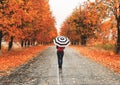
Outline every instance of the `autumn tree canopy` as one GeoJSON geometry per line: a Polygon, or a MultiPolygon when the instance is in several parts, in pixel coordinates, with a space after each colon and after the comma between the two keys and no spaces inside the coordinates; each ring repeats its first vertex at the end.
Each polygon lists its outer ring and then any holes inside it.
{"type": "Polygon", "coordinates": [[[48,0],[14,0],[0,0],[0,50],[1,48],[1,43],[2,39],[7,42],[9,42],[9,45],[8,50],[10,50],[13,42],[20,42],[22,47],[23,46],[33,44],[36,42],[41,43],[39,42],[46,43],[50,43],[52,40],[57,34],[57,32],[55,28],[55,20],[51,13],[50,8],[48,2],[48,0]],[[52,33],[54,34],[51,34],[52,33]],[[50,35],[52,36],[49,36],[50,35]]]}
{"type": "Polygon", "coordinates": [[[114,33],[114,34],[111,34],[115,36],[117,35],[117,37],[116,37],[116,51],[117,51],[117,53],[120,51],[120,28],[119,28],[120,27],[119,21],[120,22],[120,13],[119,10],[120,10],[120,3],[119,0],[95,0],[95,2],[90,2],[90,0],[86,1],[83,5],[80,5],[80,7],[75,9],[72,14],[64,22],[61,28],[61,34],[68,36],[71,39],[72,42],[76,42],[76,41],[79,42],[80,41],[82,45],[86,45],[87,42],[89,39],[91,39],[91,38],[99,38],[100,36],[98,36],[98,34],[101,35],[105,37],[105,35],[102,35],[103,34],[103,29],[108,29],[106,33],[109,34],[112,29],[112,33],[114,33]],[[109,24],[106,24],[106,25],[104,23],[106,23],[107,20],[111,20],[109,21],[110,23],[109,24]],[[113,32],[113,31],[115,31],[115,28],[116,28],[116,32],[113,32]],[[101,28],[103,28],[101,29],[101,28]],[[116,33],[117,32],[117,34],[116,33]],[[104,25],[105,25],[105,26],[104,25]],[[79,36],[79,37],[78,37],[79,36]]]}
{"type": "MultiPolygon", "coordinates": [[[[86,41],[87,39],[95,36],[95,30],[96,32],[99,28],[101,22],[100,13],[97,9],[96,6],[96,4],[89,2],[87,3],[85,3],[84,6],[80,6],[80,7],[74,10],[74,11],[68,19],[68,20],[67,24],[68,22],[70,32],[73,33],[74,31],[75,36],[71,35],[72,38],[73,36],[73,38],[77,36],[79,37],[77,37],[79,42],[80,40],[82,45],[86,45],[86,41]]],[[[62,26],[61,33],[62,33],[63,28],[62,26]]],[[[64,29],[66,29],[65,27],[64,29]]]]}

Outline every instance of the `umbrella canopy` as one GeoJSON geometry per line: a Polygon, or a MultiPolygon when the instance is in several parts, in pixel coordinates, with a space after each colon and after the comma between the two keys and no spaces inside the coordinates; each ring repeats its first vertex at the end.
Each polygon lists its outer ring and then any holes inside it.
{"type": "Polygon", "coordinates": [[[70,43],[70,41],[67,37],[63,36],[58,36],[53,40],[54,42],[54,44],[60,47],[65,47],[69,45],[70,43]]]}

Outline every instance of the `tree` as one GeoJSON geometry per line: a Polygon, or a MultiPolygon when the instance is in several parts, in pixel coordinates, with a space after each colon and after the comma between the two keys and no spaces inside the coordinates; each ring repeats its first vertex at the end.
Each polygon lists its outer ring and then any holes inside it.
{"type": "Polygon", "coordinates": [[[55,22],[54,17],[53,17],[49,7],[48,0],[15,0],[4,0],[0,1],[0,50],[1,48],[1,42],[3,37],[6,42],[9,42],[8,50],[11,50],[13,43],[14,42],[21,42],[21,45],[22,47],[26,45],[27,46],[31,45],[32,43],[39,42],[43,42],[44,41],[46,44],[46,42],[50,42],[54,38],[57,33],[55,26],[55,22]],[[51,37],[47,37],[48,35],[52,33],[55,32],[51,37]],[[45,32],[46,34],[47,35],[42,34],[45,32]],[[48,41],[45,41],[43,40],[47,40],[48,41]],[[46,39],[45,37],[46,36],[46,39]],[[41,39],[42,38],[44,39],[41,39]]]}
{"type": "Polygon", "coordinates": [[[84,6],[80,6],[80,7],[74,10],[74,11],[69,18],[69,21],[68,21],[70,25],[69,25],[72,31],[74,31],[76,35],[75,36],[73,35],[74,37],[78,35],[79,35],[79,38],[81,38],[77,41],[81,41],[82,46],[83,45],[86,45],[87,39],[94,37],[95,37],[95,31],[99,29],[100,27],[101,19],[100,14],[100,10],[99,12],[96,6],[96,4],[90,2],[86,2],[85,4],[84,2],[84,6]]]}
{"type": "Polygon", "coordinates": [[[3,32],[5,27],[3,23],[4,18],[3,20],[5,14],[5,10],[4,10],[7,6],[8,1],[6,0],[1,0],[0,3],[0,50],[1,52],[2,44],[1,46],[3,35],[4,37],[4,32],[3,32]]]}
{"type": "MultiPolygon", "coordinates": [[[[116,25],[117,31],[117,35],[116,48],[116,53],[119,53],[120,51],[120,11],[119,13],[120,9],[120,4],[119,0],[96,0],[97,3],[101,3],[102,4],[101,7],[105,9],[105,12],[104,12],[107,16],[108,17],[109,17],[113,15],[115,18],[117,24],[116,25]]],[[[113,20],[114,22],[114,19],[113,20]]]]}

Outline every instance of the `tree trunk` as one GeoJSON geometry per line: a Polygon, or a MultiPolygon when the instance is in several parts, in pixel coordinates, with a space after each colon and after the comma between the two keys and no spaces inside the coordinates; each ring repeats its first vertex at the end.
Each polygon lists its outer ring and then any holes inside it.
{"type": "Polygon", "coordinates": [[[27,41],[25,39],[25,45],[23,46],[27,47],[27,41]]]}
{"type": "Polygon", "coordinates": [[[119,53],[120,51],[120,15],[119,18],[117,20],[117,37],[118,35],[117,40],[117,44],[116,49],[116,53],[119,53]]]}
{"type": "Polygon", "coordinates": [[[13,41],[14,37],[12,35],[11,38],[9,39],[11,39],[8,46],[8,51],[10,51],[11,50],[13,45],[13,41]]]}
{"type": "Polygon", "coordinates": [[[22,40],[21,43],[21,47],[24,47],[24,40],[22,40]]]}
{"type": "Polygon", "coordinates": [[[28,40],[28,46],[30,46],[30,40],[28,40]]]}
{"type": "Polygon", "coordinates": [[[35,46],[35,39],[32,40],[32,45],[35,46]]]}
{"type": "Polygon", "coordinates": [[[0,33],[0,52],[1,54],[2,44],[2,39],[3,35],[1,30],[0,33]]]}
{"type": "Polygon", "coordinates": [[[86,39],[87,39],[86,35],[82,35],[81,38],[81,45],[84,45],[85,47],[86,43],[86,39]]]}

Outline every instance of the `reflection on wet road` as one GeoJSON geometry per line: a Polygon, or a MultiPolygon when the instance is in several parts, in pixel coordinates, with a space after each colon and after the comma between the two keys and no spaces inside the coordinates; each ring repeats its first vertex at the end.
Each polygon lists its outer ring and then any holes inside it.
{"type": "Polygon", "coordinates": [[[63,85],[63,80],[62,69],[59,69],[58,67],[57,72],[57,85],[63,85]]]}

